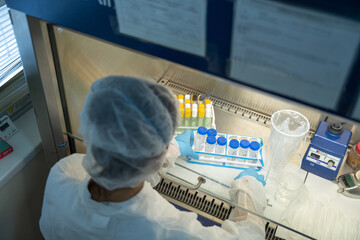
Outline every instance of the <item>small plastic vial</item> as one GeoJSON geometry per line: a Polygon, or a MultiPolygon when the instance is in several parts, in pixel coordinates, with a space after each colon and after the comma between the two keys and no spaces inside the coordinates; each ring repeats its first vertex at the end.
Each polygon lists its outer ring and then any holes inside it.
{"type": "Polygon", "coordinates": [[[239,143],[239,141],[235,139],[233,139],[229,142],[228,155],[232,155],[236,156],[238,151],[239,143]]]}
{"type": "Polygon", "coordinates": [[[238,155],[242,157],[247,157],[248,153],[249,145],[250,147],[250,142],[248,140],[244,139],[242,141],[241,139],[239,146],[240,144],[238,155]]]}
{"type": "Polygon", "coordinates": [[[207,131],[207,135],[210,136],[216,137],[217,133],[218,132],[214,129],[212,128],[207,131]]]}
{"type": "Polygon", "coordinates": [[[260,144],[256,141],[252,141],[249,146],[250,150],[249,151],[249,156],[250,158],[254,158],[257,159],[258,157],[258,153],[260,148],[260,144]]]}
{"type": "Polygon", "coordinates": [[[207,131],[208,130],[204,127],[199,127],[197,131],[197,134],[195,136],[195,150],[201,151],[204,147],[207,131]]]}
{"type": "Polygon", "coordinates": [[[216,150],[215,149],[216,138],[212,136],[208,136],[206,139],[205,148],[205,152],[212,153],[216,150]]]}
{"type": "Polygon", "coordinates": [[[349,166],[355,170],[356,169],[360,167],[360,142],[358,143],[352,147],[349,153],[346,161],[349,166]]]}
{"type": "Polygon", "coordinates": [[[190,126],[191,114],[191,104],[189,103],[187,103],[185,107],[185,111],[184,126],[186,127],[190,126]]]}
{"type": "Polygon", "coordinates": [[[217,143],[215,147],[215,153],[218,154],[225,154],[225,149],[227,141],[228,140],[224,137],[218,137],[217,139],[217,143]]]}

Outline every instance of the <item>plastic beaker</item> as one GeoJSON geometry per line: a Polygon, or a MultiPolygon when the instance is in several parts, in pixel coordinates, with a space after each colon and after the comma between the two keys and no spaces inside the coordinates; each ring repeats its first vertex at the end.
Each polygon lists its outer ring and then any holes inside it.
{"type": "Polygon", "coordinates": [[[287,206],[289,203],[297,198],[304,185],[303,181],[299,176],[294,173],[286,173],[288,172],[284,173],[280,176],[278,184],[279,184],[277,189],[275,193],[275,199],[280,203],[283,205],[287,206]]]}
{"type": "Polygon", "coordinates": [[[296,154],[299,147],[302,141],[307,137],[310,126],[308,119],[300,113],[292,110],[281,110],[274,113],[271,118],[271,134],[269,138],[268,144],[269,150],[269,158],[271,161],[268,171],[270,171],[276,175],[280,174],[285,166],[291,159],[294,154],[296,154]]]}

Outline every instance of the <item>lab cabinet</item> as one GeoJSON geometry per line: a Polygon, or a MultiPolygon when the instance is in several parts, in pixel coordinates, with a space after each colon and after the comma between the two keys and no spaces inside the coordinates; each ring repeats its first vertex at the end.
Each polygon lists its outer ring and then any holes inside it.
{"type": "MultiPolygon", "coordinates": [[[[157,32],[147,32],[148,38],[144,39],[144,30],[140,27],[144,20],[157,22],[156,18],[147,18],[149,9],[157,8],[163,1],[155,1],[155,5],[147,5],[149,1],[92,1],[63,1],[57,3],[39,0],[34,1],[8,0],[15,31],[37,118],[46,158],[52,164],[71,153],[86,153],[86,148],[83,144],[78,130],[80,125],[79,115],[92,83],[100,78],[111,75],[121,75],[145,77],[167,87],[177,94],[207,94],[213,102],[216,119],[215,123],[218,131],[224,133],[261,137],[266,145],[270,135],[270,116],[280,109],[292,109],[306,116],[310,124],[309,138],[300,146],[299,151],[307,146],[320,121],[333,121],[344,122],[344,126],[354,133],[350,145],[360,140],[360,130],[356,115],[349,115],[356,108],[354,104],[359,85],[349,89],[356,82],[359,38],[356,31],[358,24],[356,8],[348,11],[341,9],[336,12],[330,5],[324,10],[320,2],[314,10],[304,6],[297,1],[284,7],[285,2],[265,1],[221,1],[217,0],[199,1],[194,4],[189,1],[167,1],[166,11],[158,11],[154,15],[179,14],[179,9],[184,8],[183,26],[155,24],[157,32]],[[273,21],[286,21],[286,10],[293,11],[296,17],[287,26],[284,22],[272,30],[280,35],[275,36],[272,43],[276,42],[289,26],[305,27],[313,23],[317,26],[307,31],[318,29],[328,33],[329,29],[317,25],[322,21],[328,20],[335,24],[345,24],[350,41],[338,45],[344,47],[344,66],[334,69],[343,77],[340,83],[335,79],[329,80],[328,86],[323,87],[321,80],[327,75],[318,75],[316,81],[307,82],[302,78],[308,78],[308,73],[302,76],[296,75],[298,68],[293,69],[301,60],[292,61],[289,56],[274,55],[267,49],[254,51],[253,38],[271,32],[271,27],[265,24],[266,19],[273,21]],[[317,17],[315,22],[306,23],[300,21],[303,16],[317,17]],[[142,2],[149,8],[141,10],[143,17],[136,15],[133,8],[143,8],[142,2]],[[166,35],[170,31],[177,37],[181,34],[186,41],[179,41],[166,35]],[[288,71],[290,78],[276,78],[282,75],[288,71]],[[132,20],[138,24],[137,29],[131,29],[132,20]],[[335,91],[330,103],[328,91],[335,91]],[[249,26],[262,32],[250,32],[249,26]],[[123,9],[127,9],[125,15],[119,16],[123,9]],[[249,21],[245,25],[239,18],[249,21]],[[348,17],[344,18],[344,12],[348,12],[348,17]],[[352,103],[345,107],[341,103],[352,103]],[[245,5],[248,11],[242,12],[245,5]],[[181,33],[176,33],[177,28],[181,33]]],[[[204,166],[190,163],[183,159],[177,159],[174,167],[162,171],[162,181],[154,188],[168,200],[214,220],[220,223],[227,218],[234,207],[244,208],[231,201],[229,191],[232,181],[239,173],[238,169],[204,166]]],[[[290,207],[278,206],[274,197],[277,186],[276,177],[269,177],[266,189],[268,203],[262,218],[268,222],[267,229],[280,229],[305,236],[309,233],[285,220],[279,213],[289,213],[290,207]]],[[[309,189],[320,184],[330,191],[334,190],[331,182],[323,183],[310,173],[296,170],[309,189]]],[[[304,43],[305,53],[291,46],[285,52],[308,57],[311,61],[315,61],[304,43]]],[[[354,208],[360,208],[359,203],[340,197],[340,209],[347,213],[346,205],[350,205],[354,208]]],[[[297,33],[292,32],[285,38],[299,41],[297,33]]],[[[299,167],[301,159],[295,156],[290,161],[299,167]]],[[[331,64],[337,64],[330,52],[327,61],[331,64]]],[[[265,169],[271,162],[265,157],[265,169]]],[[[312,189],[315,198],[323,198],[312,189]]],[[[333,46],[331,42],[319,51],[326,51],[326,46],[333,46]]],[[[270,44],[262,41],[262,47],[270,44]]],[[[287,46],[283,38],[281,45],[287,46]]],[[[333,33],[335,41],[338,33],[333,33]]],[[[349,171],[343,167],[342,172],[349,171]]],[[[272,45],[274,49],[280,47],[272,45]]]]}

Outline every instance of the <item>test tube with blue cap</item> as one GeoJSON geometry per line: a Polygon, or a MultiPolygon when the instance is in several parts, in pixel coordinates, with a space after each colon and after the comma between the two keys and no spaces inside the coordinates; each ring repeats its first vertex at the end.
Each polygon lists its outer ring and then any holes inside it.
{"type": "Polygon", "coordinates": [[[216,129],[211,128],[211,130],[210,128],[207,132],[207,135],[210,136],[216,137],[217,133],[216,129]]]}
{"type": "MultiPolygon", "coordinates": [[[[215,147],[215,153],[218,154],[223,154],[221,155],[225,154],[225,152],[227,140],[225,137],[218,137],[217,139],[217,143],[215,147]]],[[[219,158],[221,158],[221,156],[216,157],[219,158]]]]}
{"type": "Polygon", "coordinates": [[[252,141],[249,146],[250,150],[249,151],[249,157],[252,158],[256,158],[256,159],[258,158],[258,154],[260,147],[260,143],[256,141],[252,141]]]}
{"type": "Polygon", "coordinates": [[[199,127],[195,136],[195,150],[201,151],[204,147],[206,137],[208,129],[204,127],[199,127]]]}
{"type": "Polygon", "coordinates": [[[249,145],[250,147],[250,142],[246,139],[242,139],[240,142],[239,150],[238,155],[244,157],[246,157],[248,153],[249,145]]]}
{"type": "Polygon", "coordinates": [[[231,155],[236,156],[238,151],[239,143],[239,141],[235,139],[233,139],[229,142],[228,155],[231,155]]]}
{"type": "Polygon", "coordinates": [[[208,136],[206,139],[205,146],[205,152],[212,153],[216,150],[215,149],[216,137],[212,136],[208,136]]]}

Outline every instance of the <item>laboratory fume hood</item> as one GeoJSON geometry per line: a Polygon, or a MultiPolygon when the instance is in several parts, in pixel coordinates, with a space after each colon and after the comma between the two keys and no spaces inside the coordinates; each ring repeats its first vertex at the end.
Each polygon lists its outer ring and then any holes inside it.
{"type": "MultiPolygon", "coordinates": [[[[302,113],[310,122],[309,140],[314,133],[320,121],[341,122],[346,129],[353,131],[350,146],[360,141],[360,67],[360,4],[351,0],[347,6],[340,1],[314,1],[310,3],[302,1],[238,0],[159,1],[141,0],[56,1],[36,0],[7,0],[34,108],[44,150],[50,165],[73,152],[85,153],[86,149],[78,132],[80,122],[79,115],[91,85],[95,80],[110,75],[142,76],[167,87],[177,94],[207,95],[213,103],[216,119],[216,127],[219,132],[261,137],[266,145],[270,135],[270,116],[280,109],[291,109],[302,113]]],[[[178,159],[175,166],[163,173],[163,180],[154,188],[172,202],[220,223],[227,218],[234,207],[238,207],[229,197],[230,175],[236,175],[236,169],[218,168],[214,170],[178,159]]],[[[267,222],[267,238],[274,237],[277,226],[286,231],[308,237],[307,233],[285,223],[272,213],[262,216],[267,222]]],[[[360,207],[360,202],[351,202],[351,206],[360,207]]],[[[338,205],[349,205],[346,199],[338,205]]],[[[299,159],[295,156],[293,161],[299,165],[299,159]]],[[[344,210],[345,217],[349,213],[344,210]]]]}

